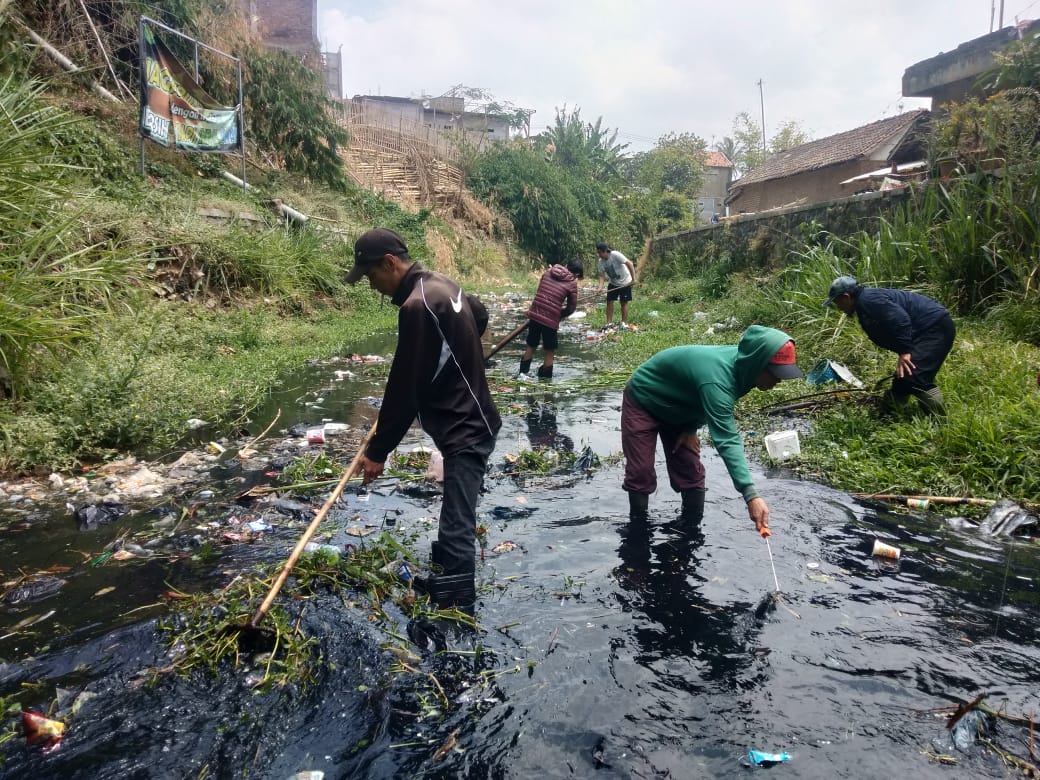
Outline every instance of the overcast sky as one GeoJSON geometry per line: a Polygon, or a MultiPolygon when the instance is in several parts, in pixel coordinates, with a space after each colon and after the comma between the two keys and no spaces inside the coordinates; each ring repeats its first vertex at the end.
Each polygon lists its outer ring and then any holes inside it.
{"type": "MultiPolygon", "coordinates": [[[[901,76],[907,67],[990,31],[992,8],[999,15],[1000,0],[716,0],[318,0],[319,36],[325,50],[343,49],[344,95],[377,94],[409,97],[443,94],[456,84],[483,88],[500,100],[534,110],[532,133],[552,124],[557,108],[578,106],[586,122],[601,117],[634,152],[652,147],[656,139],[667,132],[694,132],[710,143],[732,133],[733,117],[742,110],[761,121],[759,82],[761,78],[766,128],[770,137],[780,122],[795,119],[816,139],[928,104],[901,94],[901,76]]],[[[1005,0],[1004,23],[1040,16],[1040,0],[1005,0]]]]}

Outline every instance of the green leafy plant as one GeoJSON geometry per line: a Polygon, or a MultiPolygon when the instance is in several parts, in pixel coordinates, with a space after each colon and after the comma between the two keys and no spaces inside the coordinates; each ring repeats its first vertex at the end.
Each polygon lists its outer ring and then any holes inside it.
{"type": "Polygon", "coordinates": [[[346,178],[337,150],[348,142],[347,133],[334,117],[334,105],[327,95],[327,88],[322,76],[316,69],[284,51],[254,52],[249,57],[249,76],[245,84],[247,134],[261,148],[279,153],[287,170],[300,174],[339,190],[346,190],[346,178]]]}

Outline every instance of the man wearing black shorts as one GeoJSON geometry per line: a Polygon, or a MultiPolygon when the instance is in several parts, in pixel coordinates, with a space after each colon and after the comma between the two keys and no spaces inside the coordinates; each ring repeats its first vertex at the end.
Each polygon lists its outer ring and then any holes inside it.
{"type": "Polygon", "coordinates": [[[621,301],[621,328],[628,328],[628,304],[632,299],[632,286],[634,282],[634,265],[623,253],[612,249],[607,243],[601,242],[597,244],[599,279],[598,291],[603,289],[604,280],[607,284],[606,325],[610,326],[613,321],[614,301],[621,301]]]}

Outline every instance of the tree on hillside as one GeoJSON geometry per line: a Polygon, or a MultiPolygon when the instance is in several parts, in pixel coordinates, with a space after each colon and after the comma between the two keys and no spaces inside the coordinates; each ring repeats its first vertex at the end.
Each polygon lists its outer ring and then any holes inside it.
{"type": "Polygon", "coordinates": [[[779,153],[812,141],[811,135],[795,120],[785,120],[769,141],[769,150],[771,154],[779,153]]]}
{"type": "Polygon", "coordinates": [[[795,147],[812,140],[810,133],[801,127],[800,123],[794,120],[787,120],[782,123],[777,131],[768,142],[768,148],[764,150],[762,144],[762,128],[746,111],[738,113],[734,119],[733,128],[734,155],[729,157],[736,170],[741,175],[762,164],[768,154],[775,154],[795,147]]]}
{"type": "Polygon", "coordinates": [[[735,155],[730,158],[734,165],[736,172],[742,175],[760,164],[765,157],[761,127],[745,111],[737,114],[733,121],[733,139],[735,143],[735,155]]]}
{"type": "Polygon", "coordinates": [[[548,152],[545,156],[555,164],[569,169],[592,180],[607,183],[620,179],[619,167],[627,144],[617,143],[617,130],[604,129],[601,116],[593,123],[586,123],[581,119],[579,107],[569,113],[565,107],[557,110],[554,124],[541,138],[548,152]]]}
{"type": "Polygon", "coordinates": [[[632,180],[634,184],[656,193],[671,192],[690,198],[697,198],[703,182],[706,142],[694,133],[671,133],[660,137],[654,149],[634,155],[628,170],[635,175],[632,180]]]}
{"type": "MultiPolygon", "coordinates": [[[[565,169],[546,161],[540,152],[515,145],[495,144],[477,159],[476,167],[470,179],[470,187],[480,198],[496,207],[509,217],[521,247],[544,260],[559,261],[579,253],[590,241],[582,198],[573,191],[573,179],[565,169]]],[[[582,188],[584,196],[588,197],[588,188],[582,188]]]]}
{"type": "Polygon", "coordinates": [[[507,123],[510,129],[525,132],[529,131],[530,120],[533,110],[519,107],[510,101],[496,99],[492,93],[482,87],[472,87],[461,83],[453,86],[439,97],[462,98],[465,111],[478,114],[482,113],[489,118],[501,119],[507,123]]]}
{"type": "Polygon", "coordinates": [[[697,199],[704,180],[706,142],[694,133],[672,133],[661,136],[653,149],[635,155],[627,160],[624,167],[625,176],[638,194],[633,200],[632,218],[635,229],[642,237],[683,229],[694,225],[697,199]]]}

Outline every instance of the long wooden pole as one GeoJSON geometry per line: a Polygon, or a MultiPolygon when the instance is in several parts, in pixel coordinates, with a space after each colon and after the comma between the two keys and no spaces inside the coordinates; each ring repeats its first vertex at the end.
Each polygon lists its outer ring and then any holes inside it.
{"type": "Polygon", "coordinates": [[[493,347],[485,357],[486,361],[496,354],[505,346],[515,338],[529,326],[530,320],[525,319],[521,325],[520,325],[511,332],[497,345],[493,347]]]}
{"type": "Polygon", "coordinates": [[[270,608],[292,569],[302,553],[304,548],[316,531],[318,527],[340,495],[360,464],[367,446],[376,432],[377,423],[373,423],[367,434],[360,443],[358,451],[339,482],[300,538],[264,600],[248,624],[249,628],[256,629],[270,608]]]}

